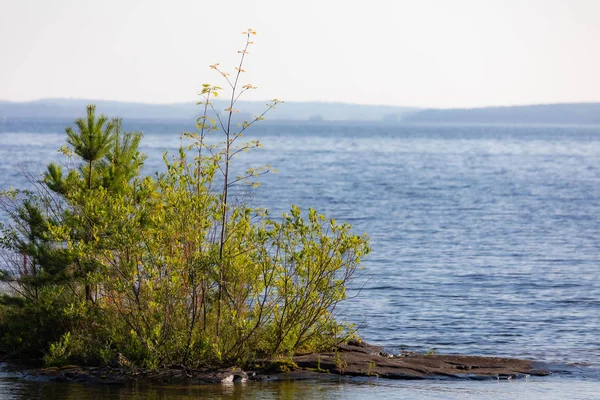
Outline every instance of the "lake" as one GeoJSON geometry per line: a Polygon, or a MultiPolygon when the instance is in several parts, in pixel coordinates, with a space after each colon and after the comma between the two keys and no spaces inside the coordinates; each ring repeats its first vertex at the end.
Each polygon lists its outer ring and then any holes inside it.
{"type": "MultiPolygon", "coordinates": [[[[600,126],[523,126],[377,125],[341,123],[301,124],[266,123],[249,129],[246,139],[259,139],[266,148],[247,153],[238,159],[238,171],[268,163],[280,172],[260,177],[261,185],[253,194],[241,188],[235,194],[271,210],[272,216],[288,210],[291,204],[314,208],[332,218],[351,223],[357,233],[368,232],[373,249],[358,280],[354,282],[340,316],[356,323],[364,340],[387,347],[388,351],[411,351],[520,357],[569,366],[571,372],[547,378],[533,378],[512,382],[397,382],[374,380],[321,383],[250,384],[221,388],[104,388],[23,382],[9,374],[0,375],[0,397],[10,399],[42,398],[79,399],[195,398],[202,395],[220,398],[279,398],[283,397],[326,398],[588,398],[600,395],[600,126]]],[[[28,186],[21,169],[39,175],[48,162],[61,160],[56,150],[65,142],[64,130],[71,120],[0,120],[0,189],[28,186]]],[[[147,153],[146,174],[162,168],[162,152],[175,150],[180,143],[179,132],[193,129],[194,121],[126,121],[126,127],[145,132],[141,150],[147,153]]]]}

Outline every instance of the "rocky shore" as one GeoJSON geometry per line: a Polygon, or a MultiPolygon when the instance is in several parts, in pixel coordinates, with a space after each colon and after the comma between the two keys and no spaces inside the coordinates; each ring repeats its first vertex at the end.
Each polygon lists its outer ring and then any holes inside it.
{"type": "Polygon", "coordinates": [[[381,347],[370,345],[364,342],[352,341],[330,352],[302,355],[284,359],[270,360],[258,360],[255,364],[257,369],[244,371],[235,367],[216,370],[202,370],[188,369],[178,366],[173,366],[152,372],[134,368],[121,367],[117,368],[68,366],[36,369],[28,369],[17,371],[21,377],[31,380],[86,383],[91,384],[125,384],[133,382],[142,382],[168,384],[186,384],[227,383],[251,381],[288,380],[309,380],[338,379],[342,377],[375,377],[393,379],[506,379],[524,378],[531,375],[540,376],[550,375],[549,371],[539,367],[534,361],[506,358],[451,355],[428,355],[407,353],[398,355],[386,354],[381,347]]]}

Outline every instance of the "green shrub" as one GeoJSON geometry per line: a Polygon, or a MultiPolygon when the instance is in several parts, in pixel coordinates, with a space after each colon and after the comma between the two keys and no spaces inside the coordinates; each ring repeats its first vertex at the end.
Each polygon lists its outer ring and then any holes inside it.
{"type": "Polygon", "coordinates": [[[53,366],[64,365],[69,359],[71,352],[69,348],[71,344],[71,336],[70,332],[65,333],[59,341],[50,344],[49,352],[44,357],[44,361],[47,366],[53,366]]]}
{"type": "Polygon", "coordinates": [[[229,105],[222,116],[211,102],[223,89],[210,83],[203,86],[202,115],[197,121],[196,131],[182,134],[187,141],[175,156],[164,155],[165,171],[152,177],[139,177],[139,171],[145,157],[137,151],[141,133],[120,133],[120,121],[95,116],[95,107],[87,106],[87,118],[76,120],[77,131],[67,128],[68,146],[62,149],[66,156],[75,158],[75,167],[66,171],[51,163],[37,193],[7,191],[1,204],[15,223],[4,228],[1,240],[7,261],[0,278],[14,289],[0,312],[0,347],[6,351],[13,345],[23,351],[32,345],[50,366],[72,361],[111,364],[117,355],[137,366],[154,369],[175,363],[192,367],[244,364],[256,358],[330,349],[354,333],[352,326],[334,318],[335,307],[346,298],[346,287],[360,267],[361,260],[369,251],[367,236],[353,235],[348,224],[339,224],[310,209],[305,216],[296,205],[280,219],[268,218],[268,211],[230,200],[229,192],[234,185],[249,184],[256,187],[255,178],[270,170],[269,166],[248,169],[242,177],[231,177],[230,166],[237,154],[262,145],[257,141],[241,143],[242,134],[281,101],[270,101],[264,113],[249,121],[234,124],[235,105],[240,95],[255,86],[241,85],[242,67],[254,31],[248,29],[238,68],[231,79],[215,65],[211,66],[224,76],[231,90],[229,105]],[[28,336],[16,338],[18,329],[34,331],[38,339],[28,336]]]}

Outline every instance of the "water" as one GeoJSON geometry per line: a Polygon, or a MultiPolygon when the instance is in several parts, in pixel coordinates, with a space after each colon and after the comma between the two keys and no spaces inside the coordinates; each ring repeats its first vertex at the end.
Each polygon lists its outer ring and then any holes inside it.
{"type": "MultiPolygon", "coordinates": [[[[229,388],[158,388],[114,389],[32,384],[0,377],[0,393],[9,392],[19,399],[47,391],[57,394],[48,398],[192,398],[206,392],[212,397],[280,398],[301,391],[303,398],[402,398],[588,398],[600,396],[600,216],[600,127],[446,126],[296,125],[257,124],[247,139],[260,139],[266,146],[238,160],[244,167],[270,164],[281,172],[260,177],[262,185],[253,195],[254,204],[268,207],[275,216],[295,205],[314,208],[338,220],[353,223],[356,232],[370,234],[373,252],[365,261],[365,270],[350,292],[354,297],[344,308],[343,316],[359,325],[362,338],[390,349],[523,357],[553,363],[577,365],[576,374],[511,382],[407,382],[367,381],[308,385],[300,383],[237,386],[229,388]]],[[[18,167],[39,173],[47,162],[60,160],[56,150],[64,141],[63,129],[70,121],[15,121],[0,124],[0,188],[27,185],[18,167]]],[[[169,121],[131,122],[129,127],[144,131],[143,151],[149,153],[146,172],[162,167],[161,153],[179,146],[179,133],[191,126],[169,121]]]]}
{"type": "Polygon", "coordinates": [[[360,400],[374,398],[381,400],[394,399],[454,399],[458,400],[479,399],[520,399],[525,400],[538,398],[546,400],[579,399],[591,399],[598,398],[598,383],[587,381],[572,382],[558,378],[546,378],[515,381],[460,381],[456,382],[440,381],[401,381],[365,380],[349,383],[322,382],[318,383],[294,382],[240,384],[186,387],[166,386],[145,386],[124,388],[107,386],[88,386],[72,384],[61,384],[21,382],[13,380],[0,380],[0,396],[6,400],[45,400],[49,399],[74,400],[116,399],[123,400],[183,400],[208,398],[213,399],[328,399],[343,399],[360,400]]]}

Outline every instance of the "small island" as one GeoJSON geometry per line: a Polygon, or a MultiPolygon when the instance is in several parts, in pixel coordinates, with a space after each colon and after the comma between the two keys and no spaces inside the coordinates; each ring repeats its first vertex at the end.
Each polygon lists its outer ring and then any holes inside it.
{"type": "Polygon", "coordinates": [[[87,105],[85,116],[66,129],[66,144],[58,150],[65,159],[48,165],[42,177],[29,177],[33,190],[10,189],[0,193],[0,207],[10,220],[0,226],[1,261],[0,280],[5,286],[0,301],[0,353],[4,360],[42,362],[44,368],[19,368],[22,377],[72,382],[123,383],[142,380],[165,383],[189,383],[284,379],[325,379],[356,376],[401,379],[455,378],[460,379],[508,379],[550,373],[530,361],[489,357],[405,354],[393,355],[360,339],[355,327],[337,316],[336,309],[346,298],[346,288],[362,267],[362,259],[370,253],[368,236],[353,233],[350,225],[331,220],[311,209],[304,213],[295,205],[278,219],[240,195],[239,186],[257,187],[257,178],[271,170],[270,166],[248,167],[240,176],[232,173],[238,154],[263,146],[256,140],[244,142],[243,133],[282,101],[272,100],[261,114],[238,124],[234,116],[239,95],[256,88],[249,84],[239,87],[238,80],[254,31],[249,28],[236,77],[230,80],[217,64],[210,66],[227,80],[233,95],[224,115],[216,111],[212,102],[223,89],[204,83],[199,104],[203,110],[192,131],[182,133],[180,149],[175,155],[164,154],[164,170],[144,176],[140,172],[146,158],[139,150],[142,132],[123,132],[121,119],[96,115],[96,105],[87,105]]]}
{"type": "Polygon", "coordinates": [[[334,351],[265,360],[257,360],[251,364],[251,369],[244,370],[238,367],[211,369],[190,369],[180,365],[166,366],[158,370],[146,370],[132,367],[124,360],[114,366],[94,367],[67,366],[19,370],[22,378],[35,380],[95,384],[129,384],[135,382],[149,382],[163,384],[188,384],[227,383],[255,381],[304,380],[335,380],[358,377],[414,380],[419,379],[506,380],[549,375],[551,372],[532,361],[509,358],[406,353],[395,356],[384,352],[381,347],[371,345],[358,340],[352,340],[345,344],[338,345],[334,351]]]}

